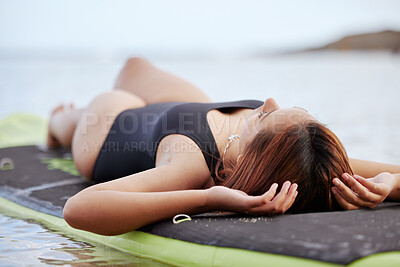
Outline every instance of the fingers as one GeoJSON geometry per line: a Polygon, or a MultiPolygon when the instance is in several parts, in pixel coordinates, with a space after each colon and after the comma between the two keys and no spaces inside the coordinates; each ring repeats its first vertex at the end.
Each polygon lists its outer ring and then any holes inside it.
{"type": "Polygon", "coordinates": [[[342,196],[340,192],[336,187],[332,187],[331,190],[335,198],[339,204],[343,209],[348,210],[358,209],[358,207],[354,205],[353,205],[346,201],[346,199],[342,196]]]}
{"type": "Polygon", "coordinates": [[[290,181],[286,181],[282,186],[281,190],[275,197],[271,202],[271,213],[276,214],[280,214],[284,213],[287,209],[289,209],[294,202],[297,195],[297,184],[291,184],[290,181]]]}
{"type": "Polygon", "coordinates": [[[275,197],[273,200],[273,202],[276,206],[280,206],[284,201],[285,199],[291,184],[290,181],[286,181],[282,186],[281,190],[280,191],[275,197]]]}
{"type": "Polygon", "coordinates": [[[271,187],[265,194],[261,196],[262,200],[262,204],[252,208],[250,212],[254,214],[280,214],[284,213],[288,209],[289,209],[294,202],[297,195],[297,184],[291,184],[288,180],[283,184],[279,193],[275,196],[276,191],[279,184],[274,183],[271,187]]]}
{"type": "MultiPolygon", "coordinates": [[[[333,178],[333,183],[338,191],[339,191],[344,200],[350,204],[358,206],[366,206],[368,207],[372,204],[368,202],[367,202],[362,199],[357,195],[347,186],[341,181],[337,178],[333,178]]],[[[334,196],[337,197],[337,195],[334,196]]]]}
{"type": "Polygon", "coordinates": [[[379,195],[383,193],[384,189],[385,188],[380,187],[379,184],[373,182],[358,175],[354,175],[354,178],[361,184],[370,190],[370,191],[379,195]]]}
{"type": "Polygon", "coordinates": [[[251,198],[250,206],[254,207],[258,207],[270,202],[273,197],[275,196],[278,185],[277,183],[273,183],[270,188],[267,192],[260,196],[256,196],[251,198]]]}
{"type": "MultiPolygon", "coordinates": [[[[342,177],[350,188],[355,193],[362,199],[365,201],[370,202],[379,202],[382,196],[372,193],[370,190],[371,185],[365,186],[364,185],[364,184],[359,183],[355,178],[350,175],[346,173],[345,172],[342,176],[342,177]]],[[[373,182],[365,181],[363,182],[367,182],[371,183],[373,182]]],[[[376,185],[372,186],[375,187],[375,186],[376,185]]]]}
{"type": "Polygon", "coordinates": [[[298,187],[298,185],[294,183],[295,184],[292,184],[289,190],[289,192],[283,204],[285,211],[289,209],[293,204],[295,200],[298,193],[297,189],[298,187]]]}
{"type": "Polygon", "coordinates": [[[262,198],[264,202],[265,203],[270,202],[268,201],[272,200],[276,193],[277,187],[278,189],[278,185],[279,184],[276,183],[272,184],[269,190],[263,195],[262,194],[262,198]]]}
{"type": "Polygon", "coordinates": [[[381,189],[379,185],[373,185],[373,182],[365,179],[360,176],[354,177],[346,173],[341,176],[344,181],[340,181],[337,177],[333,179],[333,183],[340,194],[334,195],[336,199],[340,199],[342,201],[341,206],[346,209],[348,206],[347,204],[343,204],[343,200],[349,204],[354,206],[363,207],[373,208],[380,203],[381,203],[386,196],[385,193],[377,193],[382,191],[384,191],[383,185],[381,189]],[[375,192],[371,192],[372,189],[375,192]]]}

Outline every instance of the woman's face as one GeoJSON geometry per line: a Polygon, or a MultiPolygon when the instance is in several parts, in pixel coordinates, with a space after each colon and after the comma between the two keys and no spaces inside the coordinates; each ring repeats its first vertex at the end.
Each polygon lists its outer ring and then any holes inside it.
{"type": "Polygon", "coordinates": [[[247,118],[240,134],[239,145],[239,153],[241,154],[248,142],[252,140],[254,137],[260,130],[265,129],[269,132],[274,133],[278,132],[291,124],[299,122],[303,122],[307,120],[315,120],[315,118],[305,110],[301,108],[296,107],[290,108],[285,108],[281,109],[277,103],[274,98],[268,98],[263,105],[257,108],[249,114],[247,118]]]}

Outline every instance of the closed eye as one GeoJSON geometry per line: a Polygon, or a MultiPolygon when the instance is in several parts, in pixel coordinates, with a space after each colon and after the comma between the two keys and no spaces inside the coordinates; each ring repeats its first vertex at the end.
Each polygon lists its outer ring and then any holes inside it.
{"type": "Polygon", "coordinates": [[[267,113],[262,111],[260,113],[259,111],[258,118],[260,118],[265,114],[267,113]]]}
{"type": "Polygon", "coordinates": [[[277,110],[274,110],[270,112],[263,112],[263,111],[258,114],[259,118],[261,118],[259,122],[260,124],[261,122],[261,121],[267,117],[272,113],[276,111],[277,110]]]}

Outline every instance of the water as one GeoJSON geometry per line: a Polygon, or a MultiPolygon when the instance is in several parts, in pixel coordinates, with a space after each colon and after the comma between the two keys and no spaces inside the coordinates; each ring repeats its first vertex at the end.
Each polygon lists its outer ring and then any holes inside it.
{"type": "MultiPolygon", "coordinates": [[[[350,157],[400,164],[400,55],[383,52],[322,52],[259,58],[243,58],[195,60],[152,60],[159,66],[187,79],[202,89],[215,101],[228,101],[242,99],[264,99],[273,96],[282,107],[298,106],[306,108],[320,120],[325,123],[337,134],[344,144],[350,157]]],[[[107,61],[70,60],[22,61],[0,60],[0,117],[19,111],[23,111],[46,116],[53,106],[61,102],[75,102],[78,107],[86,105],[96,94],[110,89],[119,70],[123,63],[123,59],[107,61]]],[[[0,210],[0,260],[10,265],[21,265],[17,263],[38,265],[51,264],[80,265],[84,259],[86,265],[109,264],[136,264],[136,258],[104,247],[65,237],[62,233],[48,229],[36,223],[11,217],[0,210]]]]}
{"type": "Polygon", "coordinates": [[[33,220],[19,217],[11,212],[0,209],[0,266],[41,266],[45,265],[58,266],[141,266],[169,266],[154,261],[133,256],[99,244],[90,244],[76,237],[70,237],[56,229],[52,229],[33,220]]]}

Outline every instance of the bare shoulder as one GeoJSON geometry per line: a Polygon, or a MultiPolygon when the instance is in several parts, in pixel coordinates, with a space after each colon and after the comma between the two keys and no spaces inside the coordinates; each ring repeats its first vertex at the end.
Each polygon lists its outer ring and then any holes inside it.
{"type": "Polygon", "coordinates": [[[178,169],[179,175],[186,177],[186,181],[192,186],[196,184],[201,183],[200,187],[209,187],[213,180],[201,150],[195,142],[187,136],[179,134],[171,134],[162,139],[157,150],[156,157],[156,167],[167,165],[171,165],[178,169]],[[188,178],[189,176],[194,178],[188,178]]]}
{"type": "Polygon", "coordinates": [[[200,149],[190,148],[191,142],[198,146],[189,138],[182,135],[170,135],[163,139],[164,141],[160,142],[156,157],[156,167],[137,173],[114,180],[96,185],[92,187],[95,190],[114,190],[124,192],[158,192],[197,189],[203,189],[212,186],[212,178],[200,149]]]}

